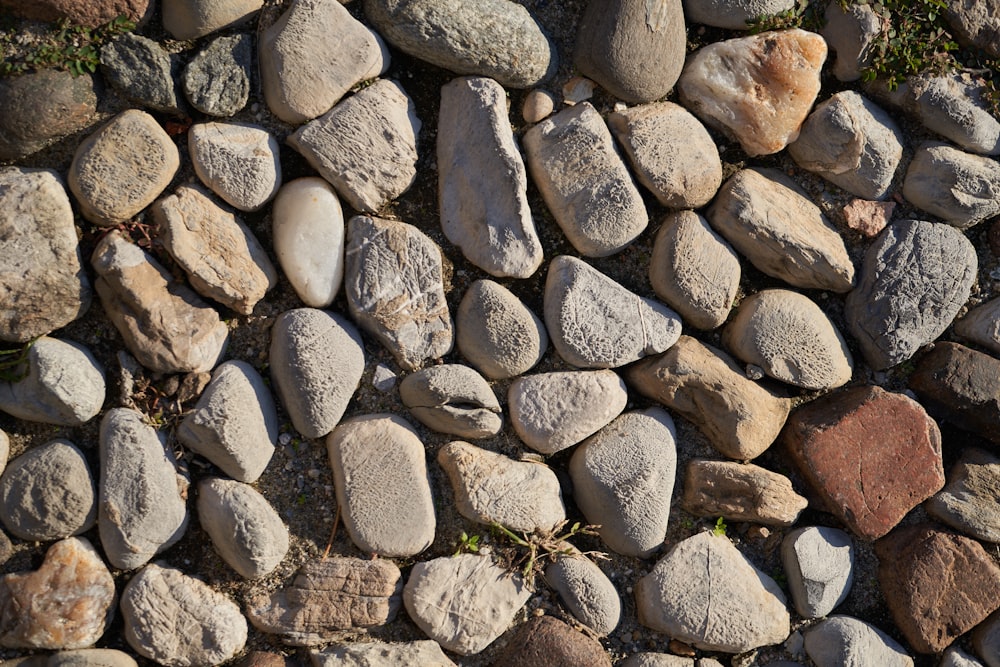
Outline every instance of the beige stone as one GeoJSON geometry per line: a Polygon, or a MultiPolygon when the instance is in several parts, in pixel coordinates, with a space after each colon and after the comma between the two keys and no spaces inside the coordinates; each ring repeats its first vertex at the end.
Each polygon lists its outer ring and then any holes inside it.
{"type": "Polygon", "coordinates": [[[721,516],[729,520],[787,527],[793,525],[801,513],[808,505],[807,499],[796,493],[787,477],[752,464],[701,459],[692,459],[687,465],[682,503],[685,510],[696,516],[711,518],[721,516]]]}

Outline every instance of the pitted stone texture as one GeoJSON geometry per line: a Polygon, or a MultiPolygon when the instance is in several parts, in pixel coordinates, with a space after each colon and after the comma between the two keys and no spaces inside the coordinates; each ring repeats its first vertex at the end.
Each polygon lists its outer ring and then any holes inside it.
{"type": "Polygon", "coordinates": [[[132,103],[158,112],[176,115],[183,115],[183,99],[179,94],[175,81],[176,57],[172,57],[158,42],[134,33],[124,33],[100,48],[101,75],[132,103]]]}
{"type": "Polygon", "coordinates": [[[965,316],[954,323],[954,332],[959,336],[975,344],[986,348],[995,354],[1000,354],[1000,298],[995,298],[969,311],[965,316]]]}
{"type": "Polygon", "coordinates": [[[868,363],[875,370],[886,369],[912,357],[920,347],[933,341],[944,332],[968,298],[978,270],[978,259],[972,243],[959,231],[951,226],[916,220],[901,220],[887,227],[867,250],[859,276],[858,287],[847,296],[844,314],[851,332],[857,340],[868,363]]]}
{"type": "Polygon", "coordinates": [[[712,226],[761,271],[798,287],[846,292],[854,286],[854,267],[848,254],[842,237],[804,190],[782,172],[767,167],[740,170],[722,186],[707,215],[712,226]]]}
{"type": "Polygon", "coordinates": [[[26,4],[20,0],[1,0],[0,5],[6,11],[22,17],[41,21],[54,22],[67,17],[72,23],[92,28],[98,27],[122,15],[142,26],[153,12],[155,4],[152,0],[37,0],[26,4]]]}
{"type": "Polygon", "coordinates": [[[790,481],[787,477],[752,464],[746,464],[730,461],[717,461],[702,459],[691,459],[687,465],[682,505],[688,513],[701,517],[723,517],[730,520],[787,527],[793,525],[808,504],[806,499],[795,492],[790,481]]]}
{"type": "Polygon", "coordinates": [[[943,487],[944,481],[940,430],[917,402],[904,395],[887,392],[876,386],[861,386],[824,396],[797,409],[789,418],[783,437],[791,457],[821,497],[827,508],[861,538],[872,540],[887,534],[913,508],[943,487]]]}
{"type": "Polygon", "coordinates": [[[589,257],[604,257],[620,251],[641,234],[648,224],[648,216],[640,194],[616,148],[610,131],[601,116],[590,103],[584,102],[563,110],[534,126],[525,133],[523,141],[532,178],[556,221],[572,245],[582,254],[589,257]]]}
{"type": "Polygon", "coordinates": [[[718,42],[703,47],[689,58],[678,82],[681,103],[707,124],[734,137],[750,157],[776,153],[798,137],[799,130],[820,90],[820,71],[827,54],[826,42],[818,34],[796,29],[764,32],[757,35],[718,42]]]}
{"type": "Polygon", "coordinates": [[[985,156],[966,153],[945,144],[925,144],[916,150],[914,157],[909,166],[903,184],[903,195],[911,204],[942,219],[960,229],[966,229],[1000,213],[1000,167],[995,160],[985,156]]]}
{"type": "Polygon", "coordinates": [[[832,0],[827,2],[824,17],[825,23],[820,32],[830,48],[836,55],[832,70],[835,77],[842,82],[856,81],[861,78],[863,70],[869,67],[874,55],[874,45],[882,30],[882,20],[868,4],[850,4],[846,7],[832,0]]]}
{"type": "Polygon", "coordinates": [[[467,290],[455,313],[456,344],[460,353],[476,368],[488,378],[494,380],[516,377],[528,371],[541,360],[548,346],[548,336],[543,323],[525,304],[506,288],[492,280],[477,280],[467,290]]]}
{"type": "Polygon", "coordinates": [[[420,640],[403,643],[365,642],[361,643],[342,643],[311,654],[312,663],[317,667],[456,667],[455,663],[446,656],[438,643],[432,640],[420,640]]]}
{"type": "Polygon", "coordinates": [[[250,93],[253,57],[252,38],[248,33],[215,38],[194,56],[182,72],[181,84],[185,95],[191,106],[205,114],[218,117],[229,117],[238,113],[247,104],[250,93]]]}
{"type": "Polygon", "coordinates": [[[564,622],[552,616],[540,616],[529,620],[519,628],[501,657],[494,663],[494,667],[519,667],[523,665],[545,665],[549,667],[611,667],[611,659],[601,644],[591,636],[580,633],[564,622]]]}
{"type": "Polygon", "coordinates": [[[453,327],[443,287],[441,250],[433,241],[414,226],[401,222],[356,215],[348,222],[345,281],[349,309],[358,326],[372,334],[391,352],[400,366],[407,370],[415,370],[429,361],[447,354],[453,346],[453,327]]]}
{"type": "Polygon", "coordinates": [[[125,652],[114,649],[89,648],[58,652],[48,656],[44,667],[137,667],[136,661],[125,652]]]}
{"type": "Polygon", "coordinates": [[[621,617],[621,602],[616,587],[600,567],[588,558],[579,554],[561,555],[545,567],[544,574],[546,583],[559,594],[560,599],[578,621],[582,623],[601,636],[610,635],[619,624],[621,617]]]}
{"type": "Polygon", "coordinates": [[[820,618],[828,615],[846,598],[851,588],[854,572],[855,549],[849,534],[834,528],[813,526],[795,529],[787,534],[782,541],[781,552],[782,561],[788,580],[789,590],[796,609],[804,618],[820,618]]]}
{"type": "Polygon", "coordinates": [[[400,397],[413,416],[426,426],[440,432],[472,439],[496,435],[502,427],[502,420],[500,404],[487,381],[473,369],[460,364],[444,364],[417,371],[403,379],[399,386],[400,397]]]}
{"type": "Polygon", "coordinates": [[[559,356],[568,363],[579,368],[614,368],[666,350],[677,341],[681,330],[681,318],[667,307],[653,300],[638,296],[578,258],[564,255],[554,258],[549,265],[544,296],[544,315],[548,333],[559,356]]]}
{"type": "Polygon", "coordinates": [[[414,182],[416,175],[417,149],[416,142],[421,126],[412,101],[398,83],[388,80],[378,80],[336,106],[320,118],[306,124],[288,137],[287,142],[304,157],[317,172],[335,187],[338,193],[357,211],[374,212],[405,192],[414,182]]]}
{"type": "Polygon", "coordinates": [[[21,343],[59,328],[78,318],[88,309],[92,296],[91,286],[83,267],[69,198],[57,173],[51,170],[39,170],[12,167],[0,169],[0,289],[4,294],[0,312],[0,341],[21,343]]]}
{"type": "Polygon", "coordinates": [[[289,548],[289,535],[288,530],[277,513],[264,496],[252,487],[239,481],[217,478],[204,478],[198,484],[197,512],[201,526],[210,537],[215,548],[226,563],[243,577],[249,579],[261,577],[273,571],[283,559],[289,548]]]}
{"type": "Polygon", "coordinates": [[[543,262],[543,251],[527,200],[527,173],[513,134],[508,114],[506,92],[495,80],[481,77],[461,77],[442,87],[437,139],[438,188],[442,229],[449,240],[460,248],[470,262],[493,276],[523,278],[531,276],[543,262]]]}
{"type": "Polygon", "coordinates": [[[704,532],[679,542],[656,565],[651,573],[639,579],[635,591],[639,622],[651,629],[702,649],[738,653],[784,641],[790,632],[790,620],[782,591],[772,579],[755,568],[726,537],[704,532]]]}
{"type": "Polygon", "coordinates": [[[263,5],[263,0],[162,0],[163,27],[178,40],[194,40],[225,28],[234,26],[249,20],[263,5]]]}
{"type": "Polygon", "coordinates": [[[1000,543],[1000,459],[980,449],[968,448],[963,450],[962,457],[949,472],[946,486],[924,504],[924,508],[931,516],[965,534],[986,542],[1000,543]]]}
{"type": "Polygon", "coordinates": [[[760,17],[782,13],[794,8],[795,4],[794,0],[684,0],[685,15],[689,22],[733,30],[747,30],[750,22],[760,17]]]}
{"type": "Polygon", "coordinates": [[[857,232],[870,239],[876,236],[885,228],[892,216],[893,212],[897,205],[894,201],[881,202],[858,199],[851,199],[842,209],[845,224],[848,228],[857,232]]]}
{"type": "Polygon", "coordinates": [[[970,44],[984,50],[994,57],[1000,57],[1000,8],[1000,3],[995,0],[984,0],[980,2],[965,2],[947,3],[944,11],[945,17],[950,26],[955,30],[958,40],[964,44],[970,44]]]}
{"type": "Polygon", "coordinates": [[[281,168],[278,142],[263,128],[255,125],[240,123],[206,122],[193,125],[188,132],[188,144],[193,167],[200,180],[217,195],[234,207],[242,211],[257,211],[274,197],[281,184],[281,168]]]}
{"type": "MultiPolygon", "coordinates": [[[[0,124],[2,131],[0,138],[0,161],[16,160],[34,153],[63,137],[70,135],[87,127],[97,119],[97,96],[95,78],[87,74],[76,76],[66,71],[51,69],[39,69],[16,76],[4,77],[0,82],[0,124]]],[[[21,0],[0,1],[0,6],[21,0]]]]}
{"type": "Polygon", "coordinates": [[[804,633],[805,651],[818,667],[840,667],[847,664],[868,665],[883,667],[913,667],[913,659],[907,654],[906,649],[878,628],[862,621],[848,616],[834,615],[817,623],[804,633]]]}
{"type": "Polygon", "coordinates": [[[639,362],[627,371],[626,378],[640,393],[661,403],[692,422],[703,432],[717,450],[727,457],[749,461],[764,452],[777,437],[788,415],[791,403],[749,380],[729,356],[688,336],[681,336],[676,344],[664,354],[639,362]]]}

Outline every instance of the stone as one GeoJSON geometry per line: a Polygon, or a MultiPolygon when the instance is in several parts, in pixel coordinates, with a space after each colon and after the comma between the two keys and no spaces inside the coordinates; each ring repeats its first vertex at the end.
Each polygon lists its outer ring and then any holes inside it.
{"type": "Polygon", "coordinates": [[[577,33],[574,62],[580,72],[594,80],[614,96],[631,103],[651,102],[667,95],[677,81],[684,63],[687,43],[685,19],[681,0],[657,0],[651,3],[640,0],[613,0],[588,3],[581,17],[577,33]]]}
{"type": "Polygon", "coordinates": [[[965,534],[986,542],[1000,543],[1000,459],[980,449],[968,448],[962,451],[962,456],[949,473],[946,486],[924,503],[924,508],[932,517],[965,534]]]}
{"type": "Polygon", "coordinates": [[[158,197],[172,180],[179,168],[179,155],[176,145],[154,118],[144,111],[130,109],[122,112],[85,139],[78,147],[68,173],[68,184],[87,220],[101,227],[113,226],[128,220],[144,209],[158,197]]]}
{"type": "Polygon", "coordinates": [[[441,249],[417,228],[406,223],[356,215],[348,221],[345,275],[345,286],[349,309],[358,326],[372,335],[391,352],[400,366],[406,370],[416,370],[426,363],[450,352],[453,344],[453,327],[443,286],[441,249]]]}
{"type": "Polygon", "coordinates": [[[413,566],[403,592],[404,605],[412,621],[430,638],[447,650],[464,656],[479,653],[503,633],[531,595],[531,589],[515,574],[493,562],[490,557],[473,554],[462,554],[452,557],[441,557],[417,563],[413,566]]]}
{"type": "Polygon", "coordinates": [[[882,32],[882,20],[869,5],[851,3],[846,7],[837,2],[829,1],[826,5],[824,16],[825,24],[819,31],[830,49],[835,52],[836,58],[832,68],[833,75],[840,81],[846,82],[856,81],[862,77],[862,72],[871,66],[874,55],[876,41],[882,32]]]}
{"type": "Polygon", "coordinates": [[[197,512],[201,526],[210,537],[215,548],[225,562],[244,578],[255,579],[267,575],[279,565],[289,548],[289,532],[277,513],[262,494],[249,485],[238,481],[219,478],[204,478],[198,484],[197,512]]]}
{"type": "Polygon", "coordinates": [[[861,234],[866,238],[872,238],[878,235],[887,225],[897,204],[892,201],[887,202],[852,199],[842,210],[845,224],[848,228],[861,234]]]}
{"type": "Polygon", "coordinates": [[[735,356],[745,362],[758,366],[769,376],[792,385],[812,390],[836,389],[850,381],[853,371],[853,358],[843,337],[832,322],[816,303],[800,293],[782,289],[772,289],[758,292],[744,299],[736,314],[723,332],[722,342],[735,356]]]}
{"type": "Polygon", "coordinates": [[[100,48],[101,76],[131,102],[159,112],[180,116],[184,114],[183,99],[178,92],[174,74],[176,58],[171,56],[158,42],[134,33],[124,33],[100,48]]]}
{"type": "Polygon", "coordinates": [[[377,390],[383,393],[387,393],[391,391],[395,388],[398,377],[396,373],[386,364],[379,362],[375,367],[372,377],[372,385],[377,390]]]}
{"type": "Polygon", "coordinates": [[[944,332],[968,298],[978,269],[977,254],[971,242],[958,230],[951,226],[916,220],[900,220],[887,227],[866,251],[857,286],[846,298],[844,313],[850,331],[856,339],[867,362],[875,370],[883,370],[907,360],[922,346],[933,341],[944,332]]]}
{"type": "Polygon", "coordinates": [[[722,183],[722,163],[715,142],[697,118],[683,107],[671,102],[659,102],[612,112],[608,117],[608,124],[627,155],[638,180],[666,207],[676,209],[700,208],[710,202],[722,183]]]}
{"type": "Polygon", "coordinates": [[[837,667],[858,660],[863,660],[862,664],[878,665],[882,667],[913,667],[914,662],[902,646],[877,627],[848,616],[835,615],[822,620],[804,632],[805,651],[818,667],[837,667]]]}
{"type": "Polygon", "coordinates": [[[949,3],[943,8],[946,22],[952,27],[959,42],[967,45],[971,45],[984,50],[993,57],[1000,57],[1000,42],[998,38],[1000,34],[1000,20],[998,20],[998,12],[1000,5],[996,0],[985,0],[981,2],[969,3],[965,2],[955,3],[949,3]]]}
{"type": "Polygon", "coordinates": [[[588,439],[575,450],[569,464],[575,501],[589,523],[600,526],[597,530],[603,542],[622,555],[645,558],[651,556],[663,543],[666,533],[676,472],[677,455],[675,426],[669,414],[660,408],[654,407],[646,410],[625,413],[588,439]]]}
{"type": "Polygon", "coordinates": [[[498,434],[502,426],[501,406],[486,380],[472,369],[460,364],[444,364],[417,371],[404,378],[399,386],[400,399],[417,420],[435,431],[472,439],[488,437],[498,434]]]}
{"type": "Polygon", "coordinates": [[[555,73],[557,66],[556,48],[526,8],[508,0],[483,0],[473,3],[450,0],[426,0],[416,3],[397,0],[364,0],[363,4],[366,15],[379,33],[395,47],[410,55],[456,73],[491,77],[506,88],[528,88],[545,80],[555,73]]]}
{"type": "Polygon", "coordinates": [[[783,13],[796,7],[793,0],[685,0],[684,4],[685,16],[689,22],[733,30],[747,30],[750,22],[761,17],[783,13]]]}
{"type": "Polygon", "coordinates": [[[430,640],[420,640],[403,643],[365,642],[361,643],[341,643],[311,654],[313,664],[317,667],[456,667],[455,663],[446,656],[437,642],[430,640]]]}
{"type": "Polygon", "coordinates": [[[137,667],[136,661],[128,654],[115,649],[105,649],[90,648],[59,652],[49,655],[44,667],[137,667]]]}
{"type": "Polygon", "coordinates": [[[500,380],[522,375],[540,362],[548,347],[548,337],[543,322],[519,299],[510,290],[491,280],[481,279],[469,286],[462,298],[455,315],[456,336],[455,342],[459,352],[470,364],[491,380],[500,380]]]}
{"type": "Polygon", "coordinates": [[[71,537],[50,545],[40,568],[34,571],[5,574],[0,581],[0,645],[9,648],[46,649],[74,649],[92,646],[104,633],[114,616],[115,585],[111,574],[90,542],[83,538],[71,537]]]}
{"type": "Polygon", "coordinates": [[[229,660],[244,648],[248,633],[247,622],[236,603],[199,580],[184,574],[178,569],[149,563],[127,583],[122,593],[120,605],[125,626],[124,635],[130,646],[140,655],[168,667],[183,667],[189,665],[215,666],[229,660]]]}
{"type": "Polygon", "coordinates": [[[562,88],[563,104],[571,105],[591,99],[593,96],[596,85],[594,81],[582,76],[574,76],[565,83],[562,88]]]}
{"type": "Polygon", "coordinates": [[[785,535],[781,547],[781,558],[787,578],[789,591],[796,610],[803,618],[820,618],[829,615],[847,596],[852,586],[854,575],[855,548],[849,534],[834,528],[811,526],[794,529],[785,535]]]}
{"type": "Polygon", "coordinates": [[[795,139],[820,90],[820,71],[827,54],[826,42],[817,34],[795,28],[787,30],[764,32],[756,35],[715,42],[700,49],[688,59],[677,85],[681,103],[708,125],[736,139],[750,157],[777,153],[795,139]]]}
{"type": "Polygon", "coordinates": [[[523,142],[532,178],[557,223],[576,250],[587,257],[604,257],[620,251],[641,234],[648,224],[648,216],[640,194],[615,146],[611,133],[601,116],[590,103],[584,102],[563,110],[529,129],[524,135],[523,142]]]}
{"type": "Polygon", "coordinates": [[[274,200],[271,212],[274,250],[283,271],[301,301],[307,306],[314,308],[326,308],[332,304],[343,283],[345,237],[345,223],[342,208],[334,190],[325,180],[315,177],[304,177],[283,185],[274,200]]]}
{"type": "Polygon", "coordinates": [[[683,496],[681,502],[686,511],[697,517],[723,517],[728,520],[786,527],[793,525],[809,502],[794,491],[791,480],[787,477],[752,464],[745,464],[732,461],[718,461],[694,458],[687,465],[683,496]]]}
{"type": "Polygon", "coordinates": [[[590,371],[560,371],[520,377],[511,382],[508,392],[508,407],[512,424],[516,432],[525,445],[545,455],[551,455],[577,444],[606,426],[624,410],[628,399],[625,383],[617,374],[609,370],[590,371]]]}
{"type": "Polygon", "coordinates": [[[750,460],[764,452],[777,437],[789,413],[790,402],[750,380],[725,353],[688,336],[681,336],[676,344],[664,354],[635,364],[626,373],[626,378],[639,393],[661,403],[695,424],[719,452],[728,457],[740,460],[750,460]]]}
{"type": "Polygon", "coordinates": [[[281,171],[278,142],[263,128],[255,125],[240,123],[207,122],[193,125],[188,132],[188,143],[193,167],[200,180],[217,195],[234,207],[242,211],[257,211],[274,197],[281,184],[281,171]]]}
{"type": "Polygon", "coordinates": [[[966,229],[1000,213],[1000,167],[995,160],[985,156],[966,153],[945,144],[930,143],[918,148],[907,170],[903,185],[903,197],[916,207],[938,217],[960,229],[966,229]]]}
{"type": "Polygon", "coordinates": [[[984,667],[984,664],[958,647],[952,646],[945,651],[939,664],[939,667],[984,667]]]}
{"type": "Polygon", "coordinates": [[[435,534],[435,512],[425,459],[424,446],[417,434],[407,422],[394,414],[357,416],[342,423],[327,437],[327,447],[341,517],[353,542],[363,552],[388,557],[403,557],[416,555],[430,546],[435,534]],[[379,461],[379,466],[372,466],[371,461],[379,461]]]}
{"type": "MultiPolygon", "coordinates": [[[[696,667],[694,658],[662,653],[642,652],[633,654],[620,664],[623,667],[696,667]]],[[[773,665],[781,663],[770,663],[773,665]]]]}
{"type": "Polygon", "coordinates": [[[855,271],[842,237],[804,190],[782,172],[768,168],[741,169],[722,186],[706,217],[714,228],[758,269],[766,274],[802,288],[847,292],[854,286],[855,271]]]}
{"type": "Polygon", "coordinates": [[[78,0],[39,0],[29,3],[24,3],[19,0],[0,0],[0,5],[6,11],[28,19],[51,22],[66,18],[75,24],[92,28],[96,28],[123,14],[138,25],[144,24],[152,15],[155,4],[152,0],[89,0],[82,2],[78,0]]]}
{"type": "Polygon", "coordinates": [[[796,409],[789,418],[782,438],[791,458],[831,512],[861,538],[871,540],[884,536],[912,509],[942,488],[944,481],[940,431],[918,402],[904,395],[888,392],[876,386],[859,386],[822,397],[796,409]]]}
{"type": "MultiPolygon", "coordinates": [[[[80,317],[89,307],[92,296],[91,284],[83,268],[70,201],[61,180],[55,171],[11,167],[0,169],[0,290],[5,294],[0,309],[0,341],[23,343],[59,328],[80,317]]],[[[4,98],[0,89],[0,107],[4,98]]],[[[1,88],[6,79],[0,79],[1,88]]]]}
{"type": "Polygon", "coordinates": [[[181,78],[181,85],[185,96],[190,105],[202,113],[217,117],[229,117],[235,115],[245,107],[249,99],[253,58],[252,36],[246,33],[215,38],[195,54],[184,69],[181,78]]]}
{"type": "Polygon", "coordinates": [[[506,92],[495,80],[482,77],[460,77],[442,87],[436,149],[441,226],[445,235],[472,264],[496,277],[529,278],[543,262],[543,251],[527,200],[527,173],[513,134],[508,116],[506,92]]]}
{"type": "Polygon", "coordinates": [[[540,616],[529,620],[519,628],[506,649],[497,661],[493,663],[495,667],[516,667],[529,664],[551,667],[611,667],[611,659],[603,647],[597,640],[574,629],[564,622],[551,616],[540,616]]]}
{"type": "Polygon", "coordinates": [[[704,650],[738,653],[784,641],[790,632],[790,619],[783,592],[772,579],[755,568],[726,537],[704,532],[679,542],[659,561],[650,573],[637,581],[635,592],[639,623],[704,650]]]}
{"type": "Polygon", "coordinates": [[[121,334],[127,348],[143,366],[155,372],[172,373],[209,371],[215,366],[225,350],[229,331],[219,314],[138,246],[130,241],[117,229],[103,237],[98,243],[90,260],[98,276],[95,286],[106,314],[121,334]]]}
{"type": "Polygon", "coordinates": [[[45,336],[35,340],[26,353],[26,376],[14,382],[0,380],[0,410],[24,420],[62,426],[80,426],[99,414],[104,402],[106,389],[104,370],[88,349],[81,344],[45,336]]]}
{"type": "Polygon", "coordinates": [[[912,647],[920,653],[938,653],[948,647],[956,638],[980,623],[1000,606],[1000,569],[981,545],[972,539],[943,531],[929,524],[900,528],[874,544],[878,559],[878,581],[896,625],[912,647]]]}
{"type": "Polygon", "coordinates": [[[497,523],[511,530],[527,534],[551,532],[566,519],[558,478],[552,470],[543,464],[531,461],[518,461],[465,442],[454,441],[438,450],[437,460],[448,476],[455,494],[455,501],[460,514],[471,521],[487,525],[497,523]]]}
{"type": "Polygon", "coordinates": [[[189,480],[177,470],[174,456],[154,429],[145,423],[142,413],[126,408],[115,408],[108,411],[102,419],[99,442],[100,476],[98,488],[98,528],[105,555],[113,567],[125,570],[136,569],[180,539],[186,529],[188,520],[186,502],[189,480]]]}
{"type": "Polygon", "coordinates": [[[359,385],[365,366],[364,344],[358,331],[348,319],[337,313],[308,308],[289,310],[278,316],[271,331],[270,357],[270,374],[274,387],[296,430],[306,438],[318,438],[330,433],[339,422],[359,385]]]}
{"type": "Polygon", "coordinates": [[[0,429],[0,473],[1,475],[7,466],[10,452],[10,439],[7,433],[0,429]]]}
{"type": "Polygon", "coordinates": [[[10,462],[0,479],[0,519],[9,532],[22,540],[35,541],[51,541],[81,534],[95,525],[97,516],[96,493],[94,481],[84,454],[71,441],[58,439],[32,448],[10,462]]]}
{"type": "Polygon", "coordinates": [[[405,192],[413,183],[416,177],[417,148],[416,142],[421,126],[413,102],[397,82],[380,79],[342,102],[321,117],[304,125],[286,139],[287,143],[300,153],[319,174],[334,186],[340,196],[357,211],[374,212],[405,192]]]}
{"type": "Polygon", "coordinates": [[[666,350],[678,340],[681,328],[681,318],[666,306],[635,294],[581,260],[571,256],[561,255],[550,261],[544,292],[544,314],[547,330],[560,357],[571,365],[580,368],[614,368],[666,350]]]}
{"type": "Polygon", "coordinates": [[[531,124],[539,122],[546,118],[554,112],[556,105],[556,98],[552,93],[543,89],[535,89],[528,92],[524,99],[522,107],[522,117],[526,122],[531,124]]]}
{"type": "MultiPolygon", "coordinates": [[[[89,75],[75,76],[68,72],[54,69],[41,69],[0,79],[0,160],[13,161],[32,154],[60,139],[89,127],[97,118],[97,97],[95,79],[89,75]]],[[[0,1],[0,5],[5,5],[14,0],[0,1]]]]}
{"type": "Polygon", "coordinates": [[[569,554],[559,556],[545,567],[544,576],[546,583],[557,592],[563,604],[577,620],[599,635],[604,636],[610,635],[619,624],[621,617],[621,602],[616,587],[600,567],[588,558],[580,554],[569,554]]]}
{"type": "Polygon", "coordinates": [[[972,646],[988,667],[996,667],[1000,662],[996,659],[1000,654],[1000,623],[995,616],[983,623],[972,633],[972,646]]]}
{"type": "Polygon", "coordinates": [[[249,20],[263,5],[263,0],[225,0],[221,3],[217,0],[162,0],[163,26],[173,37],[181,41],[194,40],[223,29],[238,25],[249,20]]]}
{"type": "Polygon", "coordinates": [[[962,338],[983,347],[996,354],[1000,354],[1000,298],[995,298],[972,309],[963,317],[954,323],[953,332],[962,338]]]}

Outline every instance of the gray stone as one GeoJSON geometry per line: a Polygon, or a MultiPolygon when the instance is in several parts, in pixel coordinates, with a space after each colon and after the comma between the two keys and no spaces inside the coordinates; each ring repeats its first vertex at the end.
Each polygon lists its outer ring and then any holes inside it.
{"type": "Polygon", "coordinates": [[[235,26],[248,20],[263,6],[263,0],[226,0],[222,2],[215,0],[162,0],[163,27],[178,40],[194,40],[225,28],[235,26]]]}
{"type": "Polygon", "coordinates": [[[938,667],[984,667],[984,664],[958,647],[952,646],[945,651],[939,664],[938,667]]]}
{"type": "Polygon", "coordinates": [[[470,262],[493,276],[527,278],[535,272],[543,261],[543,251],[527,201],[527,173],[512,131],[508,113],[506,92],[495,80],[481,77],[460,77],[442,87],[437,139],[437,159],[441,225],[446,237],[459,248],[470,262]]]}
{"type": "Polygon", "coordinates": [[[993,57],[1000,57],[1000,4],[995,0],[983,0],[975,2],[951,2],[946,4],[944,10],[945,19],[954,30],[960,43],[971,45],[984,50],[993,57]]]}
{"type": "Polygon", "coordinates": [[[965,534],[986,542],[1000,543],[1000,459],[982,450],[967,448],[960,459],[950,471],[947,485],[924,504],[925,510],[933,517],[965,534]]]}
{"type": "Polygon", "coordinates": [[[131,102],[163,113],[182,115],[184,111],[182,98],[178,94],[173,72],[176,68],[175,59],[156,41],[134,33],[124,33],[100,48],[101,75],[131,102]]]}
{"type": "Polygon", "coordinates": [[[184,69],[181,79],[181,85],[188,102],[197,110],[210,116],[223,117],[233,116],[245,107],[249,98],[253,57],[252,38],[248,33],[217,37],[196,53],[184,69]]]}
{"type": "Polygon", "coordinates": [[[482,438],[496,435],[502,427],[502,421],[500,404],[486,380],[472,369],[460,364],[445,364],[421,370],[407,376],[399,385],[400,398],[414,417],[430,428],[440,432],[467,438],[482,438]]]}
{"type": "Polygon", "coordinates": [[[316,667],[456,667],[454,663],[446,656],[437,642],[430,640],[420,640],[411,642],[397,643],[372,642],[339,644],[311,654],[312,664],[316,667]]]}
{"type": "Polygon", "coordinates": [[[982,624],[972,633],[972,645],[976,652],[983,660],[988,667],[1000,667],[1000,621],[998,616],[992,616],[982,624]]]}
{"type": "Polygon", "coordinates": [[[869,5],[849,3],[846,7],[836,0],[829,0],[824,13],[825,25],[819,30],[831,50],[837,54],[832,70],[835,77],[844,82],[856,81],[862,77],[862,71],[870,67],[874,55],[875,43],[882,31],[882,20],[869,5]]]}
{"type": "Polygon", "coordinates": [[[805,651],[818,667],[838,667],[847,663],[866,667],[912,667],[914,663],[902,646],[877,627],[851,617],[836,615],[825,619],[805,631],[805,651]]]}
{"type": "Polygon", "coordinates": [[[640,194],[616,148],[610,130],[593,106],[586,102],[565,109],[534,126],[525,133],[523,141],[532,178],[556,221],[572,245],[582,254],[589,257],[604,257],[620,251],[641,234],[648,224],[648,216],[640,194]]]}
{"type": "Polygon", "coordinates": [[[988,157],[966,153],[944,144],[925,144],[916,150],[914,157],[909,166],[903,184],[903,196],[914,206],[939,217],[960,229],[968,228],[1000,213],[1000,167],[995,160],[988,157]]]}
{"type": "Polygon", "coordinates": [[[604,636],[612,633],[621,620],[621,601],[614,584],[596,564],[585,556],[577,554],[559,556],[545,568],[544,575],[546,583],[558,593],[561,601],[566,606],[576,619],[598,634],[604,636]]]}
{"type": "Polygon", "coordinates": [[[813,526],[795,529],[787,534],[782,541],[781,555],[790,593],[797,612],[805,618],[819,618],[829,615],[847,596],[852,586],[854,575],[855,548],[849,534],[834,528],[813,526]]]}
{"type": "Polygon", "coordinates": [[[684,4],[685,16],[689,22],[733,30],[746,30],[750,22],[761,17],[783,13],[795,7],[795,0],[685,0],[684,4]]]}
{"type": "Polygon", "coordinates": [[[680,335],[681,323],[679,316],[667,307],[653,300],[638,296],[579,259],[565,255],[554,258],[550,263],[544,293],[544,316],[548,332],[559,356],[568,363],[579,368],[611,368],[624,365],[650,355],[662,352],[674,344],[680,335]]]}
{"type": "MultiPolygon", "coordinates": [[[[695,667],[695,660],[692,658],[662,653],[642,652],[634,654],[621,663],[621,667],[695,667]]],[[[774,663],[770,663],[773,667],[774,663]]]]}
{"type": "Polygon", "coordinates": [[[1000,354],[1000,298],[995,298],[972,309],[963,317],[954,323],[954,332],[959,336],[988,349],[993,353],[1000,354]]]}
{"type": "Polygon", "coordinates": [[[103,649],[89,648],[66,651],[62,651],[48,656],[45,667],[137,667],[136,661],[128,654],[115,649],[103,649]]]}
{"type": "Polygon", "coordinates": [[[526,123],[537,123],[552,114],[556,106],[556,96],[550,92],[543,89],[534,89],[525,96],[522,108],[522,116],[526,123]]]}
{"type": "Polygon", "coordinates": [[[192,125],[188,133],[188,144],[193,167],[200,180],[210,189],[229,204],[242,211],[257,211],[273,198],[281,184],[281,171],[278,142],[263,128],[252,124],[209,122],[192,125]]]}
{"type": "Polygon", "coordinates": [[[978,269],[977,254],[970,241],[954,227],[917,220],[901,220],[887,227],[867,250],[861,270],[858,287],[846,297],[845,318],[869,365],[876,370],[882,370],[911,358],[921,346],[933,341],[944,332],[968,298],[978,269]]]}
{"type": "Polygon", "coordinates": [[[97,96],[94,76],[87,74],[76,76],[69,72],[52,69],[39,69],[34,71],[0,79],[0,161],[16,160],[39,151],[58,139],[84,129],[93,123],[97,116],[97,96]]]}
{"type": "Polygon", "coordinates": [[[8,434],[1,429],[0,430],[0,474],[2,474],[8,462],[10,450],[10,440],[8,434]]]}
{"type": "Polygon", "coordinates": [[[808,504],[807,499],[796,493],[787,477],[758,466],[730,461],[718,461],[694,458],[687,465],[682,505],[686,511],[697,517],[723,517],[730,520],[785,527],[793,525],[808,504]]]}

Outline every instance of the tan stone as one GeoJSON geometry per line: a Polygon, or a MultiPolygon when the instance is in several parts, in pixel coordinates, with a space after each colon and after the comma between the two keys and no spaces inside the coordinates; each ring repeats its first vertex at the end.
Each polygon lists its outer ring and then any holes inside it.
{"type": "Polygon", "coordinates": [[[715,461],[703,459],[692,459],[687,466],[682,504],[686,511],[696,516],[707,517],[721,516],[728,520],[743,521],[780,526],[792,526],[809,502],[795,491],[787,477],[752,464],[745,464],[729,461],[715,461]]]}

